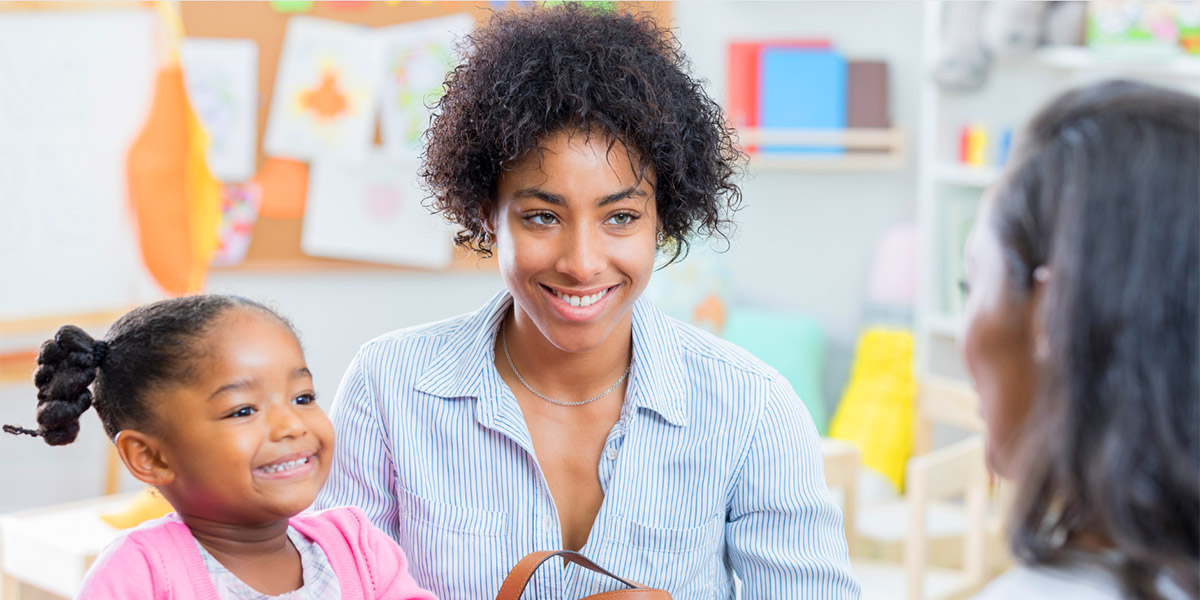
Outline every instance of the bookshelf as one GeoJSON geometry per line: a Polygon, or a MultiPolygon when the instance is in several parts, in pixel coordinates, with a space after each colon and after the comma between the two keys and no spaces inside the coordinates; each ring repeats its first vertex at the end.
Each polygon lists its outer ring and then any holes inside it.
{"type": "Polygon", "coordinates": [[[922,67],[914,154],[917,174],[917,221],[922,232],[918,256],[920,261],[915,333],[917,374],[962,378],[966,375],[957,350],[963,327],[960,314],[961,302],[954,302],[960,263],[955,246],[961,243],[961,228],[973,218],[972,213],[985,189],[999,179],[1003,172],[1000,166],[971,167],[958,163],[957,142],[961,126],[982,118],[993,134],[1003,128],[1012,128],[1014,146],[1024,124],[1047,99],[1069,88],[1116,77],[1142,80],[1200,94],[1200,57],[1181,54],[1132,55],[1098,51],[1082,46],[1046,46],[1026,56],[995,60],[985,86],[977,92],[965,93],[942,91],[929,76],[936,62],[941,38],[944,2],[928,2],[923,8],[922,67]]]}
{"type": "Polygon", "coordinates": [[[783,152],[754,152],[750,154],[751,167],[757,169],[795,171],[895,171],[901,169],[906,161],[904,130],[896,128],[798,129],[739,128],[739,141],[745,146],[772,145],[795,147],[845,147],[845,153],[810,154],[783,152]]]}

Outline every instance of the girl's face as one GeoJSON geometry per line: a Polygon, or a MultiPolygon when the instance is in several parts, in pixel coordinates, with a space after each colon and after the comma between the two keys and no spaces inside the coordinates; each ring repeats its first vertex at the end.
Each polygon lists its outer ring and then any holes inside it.
{"type": "Polygon", "coordinates": [[[518,319],[527,316],[550,344],[565,352],[584,352],[597,348],[620,325],[629,326],[633,302],[641,295],[654,269],[658,223],[652,173],[639,183],[627,149],[619,142],[609,150],[607,138],[600,134],[561,131],[543,140],[544,154],[535,153],[502,175],[497,186],[498,202],[494,222],[495,246],[502,276],[513,297],[518,319]]]}
{"type": "Polygon", "coordinates": [[[292,332],[275,318],[256,309],[233,308],[218,316],[204,339],[196,341],[197,362],[193,380],[153,398],[163,456],[174,478],[160,489],[181,515],[240,525],[272,522],[293,516],[309,506],[327,478],[334,444],[332,425],[316,402],[312,379],[300,346],[292,332]]]}
{"type": "Polygon", "coordinates": [[[1010,285],[1009,274],[1004,262],[1002,246],[991,222],[993,200],[987,198],[982,205],[966,244],[965,261],[969,292],[965,308],[965,327],[961,348],[967,368],[981,399],[981,413],[986,423],[988,461],[993,470],[1002,475],[1010,474],[1013,445],[1028,415],[1036,386],[1037,364],[1034,358],[1033,293],[1020,294],[1010,285]]]}

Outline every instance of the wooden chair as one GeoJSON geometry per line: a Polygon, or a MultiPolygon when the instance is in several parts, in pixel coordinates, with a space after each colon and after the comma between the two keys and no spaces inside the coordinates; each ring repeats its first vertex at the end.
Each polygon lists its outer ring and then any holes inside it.
{"type": "Polygon", "coordinates": [[[864,600],[876,598],[904,598],[908,600],[950,600],[971,596],[985,585],[998,565],[1005,564],[999,523],[1004,503],[995,501],[994,489],[984,454],[983,423],[978,413],[978,398],[967,384],[929,377],[921,383],[917,403],[916,451],[906,467],[907,494],[899,499],[907,521],[896,557],[864,556],[854,550],[869,544],[870,540],[861,539],[857,521],[861,514],[857,509],[858,467],[847,467],[843,453],[826,452],[826,480],[831,489],[842,489],[848,542],[855,572],[864,585],[864,600]],[[954,566],[930,561],[930,549],[938,540],[933,539],[928,526],[931,509],[946,510],[947,505],[961,512],[962,529],[954,549],[958,559],[954,566]],[[938,449],[933,450],[933,432],[936,425],[947,425],[966,431],[966,437],[938,449]],[[963,503],[945,503],[961,494],[963,503]]]}

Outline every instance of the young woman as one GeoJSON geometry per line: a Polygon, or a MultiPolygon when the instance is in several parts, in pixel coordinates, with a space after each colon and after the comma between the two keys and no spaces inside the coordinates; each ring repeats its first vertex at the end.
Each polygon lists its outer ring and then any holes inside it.
{"type": "Polygon", "coordinates": [[[1012,549],[1024,565],[1001,577],[981,596],[986,599],[1139,598],[1197,598],[1200,594],[1200,221],[1200,98],[1128,81],[1113,81],[1071,91],[1051,101],[1031,122],[1013,166],[990,192],[970,238],[966,255],[970,289],[963,349],[967,365],[980,393],[987,425],[989,462],[1001,474],[1015,479],[1020,492],[1013,516],[1012,549]]]}
{"type": "MultiPolygon", "coordinates": [[[[720,232],[741,198],[733,179],[739,158],[720,110],[691,76],[673,35],[647,18],[565,4],[560,7],[502,12],[468,39],[465,61],[449,78],[428,137],[424,175],[437,208],[461,226],[458,243],[497,256],[506,288],[473,314],[386,335],[364,345],[343,380],[331,414],[342,444],[319,506],[358,505],[413,557],[415,578],[443,598],[493,598],[508,570],[532,550],[573,548],[624,577],[670,591],[677,600],[733,597],[735,573],[744,583],[745,598],[856,598],[838,511],[824,488],[819,438],[803,405],[781,375],[737,348],[664,316],[640,297],[659,258],[676,258],[693,233],[720,232]]],[[[600,591],[605,582],[573,566],[556,563],[540,571],[530,588],[538,598],[572,598],[600,591]]]]}

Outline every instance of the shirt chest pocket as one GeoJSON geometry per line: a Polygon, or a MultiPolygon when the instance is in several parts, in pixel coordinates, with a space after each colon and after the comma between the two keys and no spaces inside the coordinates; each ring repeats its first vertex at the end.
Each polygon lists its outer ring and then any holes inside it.
{"type": "Polygon", "coordinates": [[[698,525],[682,528],[659,527],[643,524],[621,515],[612,515],[606,537],[608,541],[643,551],[682,554],[706,550],[713,554],[721,546],[724,528],[724,519],[719,515],[707,519],[698,525]]]}
{"type": "Polygon", "coordinates": [[[441,597],[484,598],[493,597],[506,573],[508,526],[507,513],[430,500],[402,488],[398,492],[401,529],[398,541],[409,558],[410,568],[417,582],[441,597]],[[474,568],[465,570],[460,565],[469,558],[479,562],[474,568]]]}
{"type": "Polygon", "coordinates": [[[399,496],[401,501],[402,519],[415,524],[452,533],[483,537],[500,537],[506,532],[507,516],[504,512],[455,505],[428,499],[401,488],[399,496]]]}

